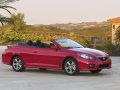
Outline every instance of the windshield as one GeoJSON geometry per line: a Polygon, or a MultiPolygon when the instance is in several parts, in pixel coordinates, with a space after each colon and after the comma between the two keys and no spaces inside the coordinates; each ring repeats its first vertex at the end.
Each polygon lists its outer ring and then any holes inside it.
{"type": "Polygon", "coordinates": [[[55,41],[64,48],[68,48],[66,49],[73,48],[83,48],[83,46],[76,42],[70,39],[56,39],[55,41]]]}

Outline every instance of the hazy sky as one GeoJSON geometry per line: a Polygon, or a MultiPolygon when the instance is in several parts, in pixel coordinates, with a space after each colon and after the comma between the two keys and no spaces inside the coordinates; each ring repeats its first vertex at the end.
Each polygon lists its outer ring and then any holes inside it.
{"type": "Polygon", "coordinates": [[[13,3],[9,4],[13,6],[17,9],[17,11],[25,14],[25,19],[28,24],[45,24],[62,23],[67,23],[71,22],[76,23],[83,22],[100,21],[104,21],[110,18],[119,17],[120,15],[120,0],[20,0],[20,1],[13,3]]]}

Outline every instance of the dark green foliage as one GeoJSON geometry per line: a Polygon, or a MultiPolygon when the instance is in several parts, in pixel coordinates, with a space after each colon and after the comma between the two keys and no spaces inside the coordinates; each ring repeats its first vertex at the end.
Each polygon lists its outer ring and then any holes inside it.
{"type": "Polygon", "coordinates": [[[116,38],[116,43],[120,45],[120,28],[117,29],[116,38]]]}
{"type": "MultiPolygon", "coordinates": [[[[12,14],[9,9],[13,9],[16,10],[14,7],[6,5],[7,4],[14,1],[18,1],[16,0],[0,0],[0,9],[2,9],[6,11],[10,14],[12,14]]],[[[4,23],[6,23],[10,21],[9,18],[8,18],[4,16],[0,13],[0,22],[2,25],[3,27],[4,23]]]]}
{"type": "Polygon", "coordinates": [[[17,15],[13,14],[12,16],[11,14],[10,22],[8,24],[9,28],[10,26],[9,30],[11,31],[15,31],[24,30],[24,28],[26,25],[25,21],[24,20],[24,14],[18,13],[17,15]]]}
{"type": "Polygon", "coordinates": [[[117,29],[116,38],[116,42],[115,49],[120,55],[120,28],[117,29]]]}
{"type": "Polygon", "coordinates": [[[92,42],[87,40],[84,40],[84,43],[85,47],[91,48],[92,46],[92,42]]]}
{"type": "Polygon", "coordinates": [[[4,23],[6,23],[10,21],[10,19],[1,15],[0,16],[0,22],[2,25],[3,27],[4,23]]]}
{"type": "Polygon", "coordinates": [[[109,51],[114,49],[114,45],[111,43],[107,43],[109,44],[104,45],[104,50],[109,51]]]}

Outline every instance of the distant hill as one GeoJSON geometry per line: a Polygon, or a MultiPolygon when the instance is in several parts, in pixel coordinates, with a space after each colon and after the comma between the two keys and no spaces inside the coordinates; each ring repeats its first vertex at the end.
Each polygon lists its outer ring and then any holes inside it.
{"type": "Polygon", "coordinates": [[[88,28],[100,26],[107,26],[111,24],[107,22],[83,22],[81,23],[75,23],[61,24],[53,24],[49,25],[51,26],[62,29],[67,30],[76,29],[76,30],[88,28]]]}
{"type": "MultiPolygon", "coordinates": [[[[61,24],[57,24],[43,25],[39,25],[42,26],[50,26],[61,29],[66,30],[73,30],[74,29],[78,30],[83,29],[94,27],[101,26],[110,26],[110,24],[111,23],[107,22],[103,21],[105,22],[87,22],[77,23],[73,23],[61,24]]],[[[38,26],[38,25],[37,24],[37,26],[38,26]]]]}

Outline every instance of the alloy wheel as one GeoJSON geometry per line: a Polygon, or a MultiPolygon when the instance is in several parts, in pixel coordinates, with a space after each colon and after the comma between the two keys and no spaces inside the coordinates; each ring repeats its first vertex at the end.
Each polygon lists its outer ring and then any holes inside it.
{"type": "Polygon", "coordinates": [[[24,71],[25,67],[24,66],[21,58],[17,56],[13,58],[12,62],[12,66],[15,71],[24,71]]]}
{"type": "Polygon", "coordinates": [[[74,75],[78,73],[79,69],[78,71],[78,67],[77,64],[75,60],[71,58],[72,59],[68,59],[65,63],[64,65],[64,69],[66,73],[66,74],[70,75],[74,75]]]}

